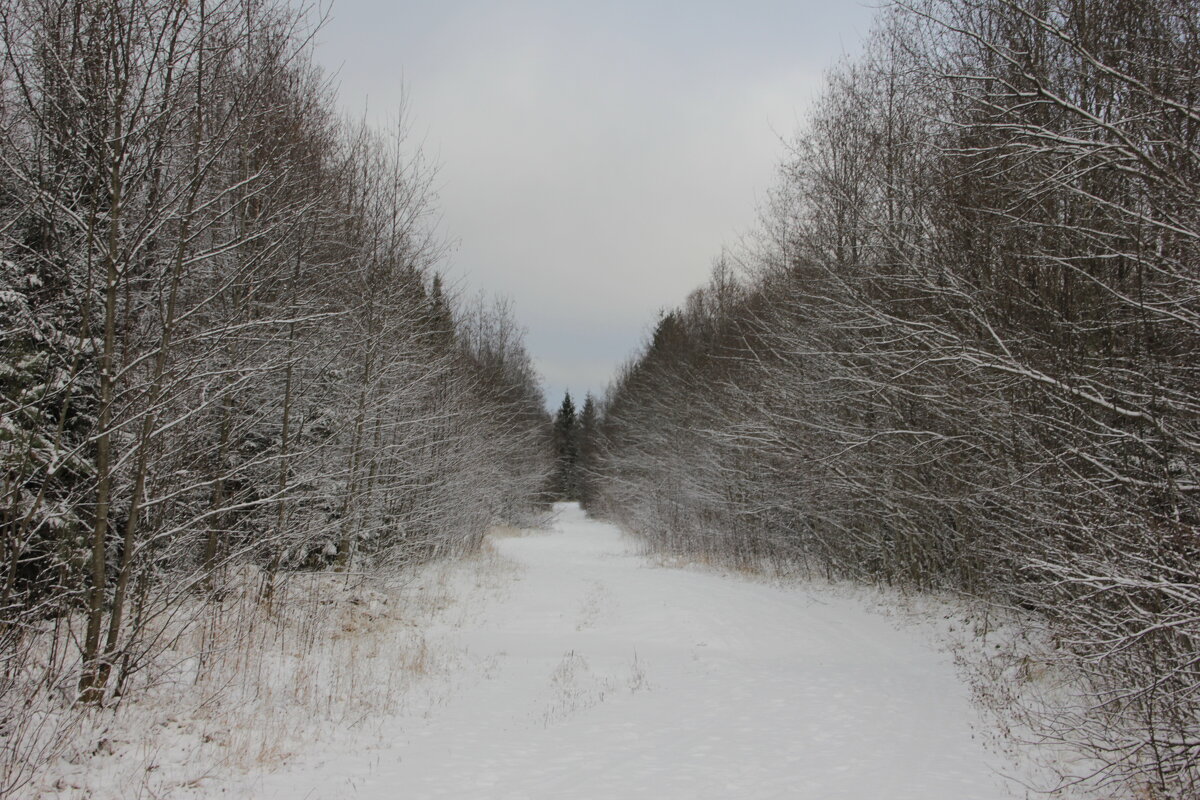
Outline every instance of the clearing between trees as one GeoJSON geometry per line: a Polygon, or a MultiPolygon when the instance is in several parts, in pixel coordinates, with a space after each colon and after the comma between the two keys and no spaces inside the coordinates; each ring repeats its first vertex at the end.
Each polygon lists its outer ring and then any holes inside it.
{"type": "Polygon", "coordinates": [[[641,546],[613,526],[588,519],[576,504],[558,504],[551,529],[489,539],[508,575],[485,586],[458,581],[467,609],[446,614],[428,635],[461,655],[419,695],[437,700],[410,700],[405,710],[368,735],[349,737],[297,758],[277,771],[248,779],[208,782],[195,796],[274,798],[617,798],[890,798],[894,800],[986,800],[1026,796],[1007,759],[985,746],[990,736],[948,654],[930,643],[930,625],[903,625],[871,610],[865,598],[815,584],[787,585],[700,569],[671,569],[641,555],[641,546]]]}

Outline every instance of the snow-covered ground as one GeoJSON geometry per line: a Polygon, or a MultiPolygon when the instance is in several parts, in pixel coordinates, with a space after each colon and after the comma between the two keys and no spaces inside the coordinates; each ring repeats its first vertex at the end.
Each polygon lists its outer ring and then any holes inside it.
{"type": "Polygon", "coordinates": [[[507,589],[463,587],[490,595],[434,633],[465,653],[442,679],[450,687],[422,711],[398,715],[369,737],[340,739],[269,774],[208,784],[212,797],[295,798],[756,798],[984,800],[1025,796],[1020,786],[1001,777],[1002,763],[988,752],[976,730],[980,719],[948,656],[931,645],[928,636],[867,609],[861,601],[837,592],[789,587],[706,571],[657,567],[614,527],[589,520],[575,506],[563,505],[551,530],[492,539],[491,546],[514,565],[507,589]]]}

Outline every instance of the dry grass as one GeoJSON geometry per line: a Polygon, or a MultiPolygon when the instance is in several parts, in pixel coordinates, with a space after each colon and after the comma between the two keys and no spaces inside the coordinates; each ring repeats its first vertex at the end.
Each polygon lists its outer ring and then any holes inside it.
{"type": "Polygon", "coordinates": [[[488,538],[496,539],[515,538],[527,536],[536,531],[529,528],[521,528],[513,526],[504,525],[495,527],[488,533],[488,538]]]}
{"type": "Polygon", "coordinates": [[[172,646],[155,656],[117,707],[83,715],[66,704],[45,700],[40,713],[57,724],[57,749],[14,797],[46,799],[197,797],[232,777],[270,771],[323,743],[345,740],[379,743],[391,723],[437,706],[451,689],[446,679],[463,657],[446,635],[508,583],[509,565],[486,545],[479,554],[461,560],[424,565],[394,579],[299,572],[280,581],[269,603],[262,601],[262,574],[247,567],[227,576],[220,601],[189,600],[193,606],[170,616],[172,646]]]}

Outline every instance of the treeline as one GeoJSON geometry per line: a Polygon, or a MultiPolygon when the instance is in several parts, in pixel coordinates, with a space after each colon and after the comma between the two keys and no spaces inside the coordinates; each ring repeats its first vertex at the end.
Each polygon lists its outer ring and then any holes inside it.
{"type": "Polygon", "coordinates": [[[568,390],[554,417],[553,424],[553,439],[555,462],[548,494],[558,500],[578,502],[586,508],[595,498],[595,464],[599,420],[596,401],[590,393],[586,395],[584,403],[578,412],[568,390]]]}
{"type": "Polygon", "coordinates": [[[1093,754],[1099,766],[1090,781],[1155,797],[1196,797],[1200,788],[1200,193],[1200,5],[1191,0],[915,0],[886,9],[862,56],[833,70],[807,127],[792,142],[756,241],[734,260],[721,259],[709,284],[662,318],[644,352],[623,371],[605,399],[599,509],[667,549],[740,562],[804,564],[816,572],[927,589],[951,589],[1031,612],[1051,630],[1077,696],[1044,713],[1041,734],[1093,754]]]}
{"type": "Polygon", "coordinates": [[[97,704],[121,692],[157,643],[153,633],[182,596],[218,592],[231,564],[261,567],[264,603],[277,576],[298,569],[360,570],[473,547],[492,523],[538,504],[552,465],[549,427],[535,375],[507,307],[455,304],[434,272],[443,249],[435,231],[431,168],[398,132],[384,134],[340,119],[328,77],[312,62],[310,21],[281,3],[252,0],[13,0],[0,5],[0,468],[0,737],[11,735],[30,686],[97,704]],[[31,643],[47,636],[57,644],[30,656],[31,643]]]}

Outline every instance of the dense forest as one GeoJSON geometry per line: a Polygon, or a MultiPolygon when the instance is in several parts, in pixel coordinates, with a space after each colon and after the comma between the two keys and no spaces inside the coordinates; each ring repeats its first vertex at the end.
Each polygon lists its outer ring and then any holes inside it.
{"type": "Polygon", "coordinates": [[[552,464],[549,420],[519,329],[505,303],[457,302],[436,273],[443,252],[431,187],[436,171],[405,138],[402,124],[387,134],[341,118],[329,78],[312,61],[310,20],[281,3],[249,1],[183,3],[164,0],[25,0],[0,4],[0,582],[0,734],[4,739],[0,794],[21,781],[48,741],[32,709],[43,695],[103,705],[130,691],[142,666],[165,646],[166,622],[197,597],[219,604],[225,579],[235,567],[259,570],[262,603],[296,570],[388,569],[435,555],[470,550],[498,520],[516,520],[541,502],[552,464]]]}
{"type": "Polygon", "coordinates": [[[833,67],[804,127],[789,141],[757,230],[717,259],[708,283],[662,317],[604,396],[549,413],[511,306],[446,285],[434,166],[408,137],[402,113],[388,132],[343,117],[331,77],[314,62],[315,19],[279,0],[0,0],[0,797],[30,782],[82,718],[136,698],[162,655],[202,666],[212,652],[175,652],[190,629],[213,651],[221,646],[215,623],[287,603],[298,577],[395,574],[412,565],[475,551],[494,526],[527,522],[553,499],[575,500],[667,553],[718,564],[964,596],[1018,620],[1049,646],[1056,685],[1020,713],[1037,741],[1090,756],[1063,779],[1112,796],[1184,798],[1200,796],[1200,48],[1200,0],[905,0],[885,5],[861,54],[833,67]]]}
{"type": "Polygon", "coordinates": [[[817,574],[966,594],[1025,615],[1046,631],[1067,684],[1035,714],[1041,741],[1070,744],[1094,755],[1094,769],[1077,776],[1126,797],[1196,797],[1200,782],[1200,203],[1200,5],[1190,0],[911,0],[887,8],[862,54],[832,69],[810,120],[790,144],[756,237],[718,262],[707,285],[661,319],[641,354],[624,368],[602,404],[596,495],[589,505],[668,551],[744,565],[800,565],[817,574]]]}

